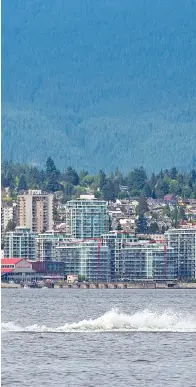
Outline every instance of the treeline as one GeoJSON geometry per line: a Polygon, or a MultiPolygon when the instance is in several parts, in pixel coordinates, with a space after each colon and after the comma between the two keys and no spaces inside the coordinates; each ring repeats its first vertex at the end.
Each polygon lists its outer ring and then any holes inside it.
{"type": "Polygon", "coordinates": [[[117,199],[127,199],[131,197],[138,197],[143,194],[145,197],[162,198],[168,194],[185,198],[196,198],[196,171],[193,170],[189,173],[183,173],[179,171],[174,167],[169,170],[161,170],[159,173],[148,176],[144,168],[142,167],[134,169],[125,175],[118,169],[114,172],[107,174],[101,169],[97,175],[89,174],[87,170],[77,171],[71,167],[67,168],[62,172],[57,169],[54,162],[50,156],[46,162],[45,169],[40,169],[35,166],[24,165],[6,161],[2,162],[1,184],[3,188],[9,187],[11,194],[13,197],[19,192],[29,189],[40,189],[44,191],[51,192],[62,191],[62,200],[65,202],[82,194],[89,193],[93,193],[98,198],[114,201],[117,199]]]}

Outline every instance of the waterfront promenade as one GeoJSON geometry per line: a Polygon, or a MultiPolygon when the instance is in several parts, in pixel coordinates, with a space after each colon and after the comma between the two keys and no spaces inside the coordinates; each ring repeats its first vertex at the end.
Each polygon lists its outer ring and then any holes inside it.
{"type": "MultiPolygon", "coordinates": [[[[66,289],[123,289],[178,289],[196,289],[196,283],[186,283],[182,282],[174,283],[163,283],[147,282],[133,283],[129,282],[125,283],[120,282],[112,283],[86,283],[74,284],[76,283],[69,284],[65,281],[61,281],[61,282],[53,284],[45,284],[40,285],[32,284],[28,284],[28,288],[41,288],[66,289]]],[[[1,282],[1,288],[9,289],[18,288],[20,289],[23,285],[13,283],[1,282]]]]}

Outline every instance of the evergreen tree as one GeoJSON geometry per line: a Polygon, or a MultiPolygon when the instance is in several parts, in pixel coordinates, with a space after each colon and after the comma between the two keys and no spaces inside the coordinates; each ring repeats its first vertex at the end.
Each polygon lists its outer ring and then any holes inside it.
{"type": "Polygon", "coordinates": [[[139,167],[141,168],[135,168],[133,172],[133,182],[134,188],[141,190],[142,190],[146,182],[147,178],[146,172],[145,171],[143,167],[139,167]]]}
{"type": "Polygon", "coordinates": [[[169,193],[169,186],[168,182],[164,179],[159,181],[156,189],[158,193],[158,189],[160,191],[159,194],[162,198],[163,197],[167,194],[169,193]]]}
{"type": "Polygon", "coordinates": [[[147,212],[148,210],[148,206],[146,198],[144,195],[141,195],[139,198],[138,213],[140,215],[144,215],[146,211],[147,212]]]}
{"type": "Polygon", "coordinates": [[[27,190],[27,184],[25,175],[22,174],[19,179],[18,188],[19,191],[26,190],[27,190]]]}
{"type": "Polygon", "coordinates": [[[139,216],[136,222],[136,232],[140,234],[144,234],[147,233],[147,228],[148,230],[147,224],[147,220],[144,215],[139,215],[139,216]]]}
{"type": "Polygon", "coordinates": [[[48,157],[46,163],[46,177],[49,178],[52,173],[56,171],[56,167],[54,163],[54,162],[51,157],[48,157]]]}
{"type": "Polygon", "coordinates": [[[151,234],[155,234],[159,232],[158,224],[156,222],[152,222],[149,227],[148,229],[148,233],[151,234]]]}
{"type": "Polygon", "coordinates": [[[64,181],[67,183],[71,184],[75,186],[79,184],[79,177],[76,171],[75,171],[71,166],[67,168],[63,177],[64,177],[64,181]]]}
{"type": "Polygon", "coordinates": [[[1,186],[4,188],[9,187],[9,183],[7,178],[5,176],[3,172],[1,175],[1,186]]]}
{"type": "Polygon", "coordinates": [[[57,191],[59,187],[59,182],[58,184],[57,178],[56,171],[53,171],[48,178],[48,182],[46,186],[46,190],[49,192],[53,192],[57,191]]]}
{"type": "Polygon", "coordinates": [[[196,171],[194,169],[191,171],[191,175],[192,183],[196,183],[196,171]]]}
{"type": "Polygon", "coordinates": [[[177,174],[178,174],[177,170],[174,166],[173,169],[172,167],[169,173],[169,177],[170,175],[171,179],[175,179],[174,180],[177,178],[177,174]]]}
{"type": "Polygon", "coordinates": [[[8,171],[8,173],[6,177],[10,188],[13,189],[15,188],[14,178],[11,172],[12,171],[8,171]]]}
{"type": "Polygon", "coordinates": [[[185,220],[186,218],[185,212],[184,208],[180,206],[178,212],[178,219],[181,220],[185,220]]]}
{"type": "Polygon", "coordinates": [[[152,191],[149,185],[149,184],[146,183],[143,189],[143,193],[145,197],[151,197],[152,193],[152,191]]]}
{"type": "Polygon", "coordinates": [[[157,181],[156,177],[154,173],[152,173],[151,178],[149,183],[152,190],[154,190],[154,189],[156,185],[156,181],[157,181]]]}
{"type": "Polygon", "coordinates": [[[101,170],[100,169],[98,177],[99,185],[100,190],[102,191],[106,184],[106,174],[101,170]]]}
{"type": "Polygon", "coordinates": [[[107,179],[106,182],[101,191],[102,196],[104,200],[109,201],[115,201],[116,199],[116,194],[114,185],[111,179],[107,179]]]}

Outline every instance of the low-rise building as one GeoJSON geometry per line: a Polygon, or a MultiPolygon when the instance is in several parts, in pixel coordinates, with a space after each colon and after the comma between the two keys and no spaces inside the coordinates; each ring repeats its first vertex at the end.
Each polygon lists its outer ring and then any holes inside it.
{"type": "Polygon", "coordinates": [[[52,276],[50,277],[60,276],[64,277],[65,271],[65,266],[64,262],[54,261],[34,261],[36,262],[32,262],[32,266],[33,270],[34,270],[41,275],[46,276],[52,276]]]}
{"type": "Polygon", "coordinates": [[[21,258],[5,258],[1,259],[1,278],[4,280],[11,280],[11,279],[20,281],[21,280],[26,280],[30,279],[30,280],[36,276],[35,270],[33,270],[32,265],[32,263],[25,259],[21,258]]]}
{"type": "Polygon", "coordinates": [[[67,283],[70,284],[74,284],[72,283],[78,282],[78,275],[73,274],[69,274],[68,276],[67,274],[67,283]]]}

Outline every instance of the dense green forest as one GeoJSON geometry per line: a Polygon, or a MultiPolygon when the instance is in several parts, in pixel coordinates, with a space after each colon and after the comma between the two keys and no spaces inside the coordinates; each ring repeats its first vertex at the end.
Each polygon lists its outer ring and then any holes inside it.
{"type": "Polygon", "coordinates": [[[40,189],[49,192],[61,191],[62,195],[62,201],[65,202],[72,198],[76,198],[81,194],[90,193],[94,193],[97,198],[114,201],[118,198],[121,199],[128,199],[132,197],[139,197],[142,195],[146,197],[161,198],[168,194],[184,198],[196,198],[196,171],[192,170],[190,173],[180,172],[174,167],[169,170],[161,170],[159,173],[148,175],[143,167],[136,168],[124,175],[118,168],[112,173],[106,174],[102,169],[96,174],[91,174],[86,170],[76,171],[71,166],[60,172],[57,168],[51,157],[48,158],[44,169],[39,169],[35,166],[24,165],[6,161],[2,162],[1,180],[2,188],[10,187],[11,197],[15,197],[18,192],[29,189],[40,189]]]}
{"type": "Polygon", "coordinates": [[[75,0],[71,1],[35,0],[2,0],[2,158],[22,163],[35,163],[42,169],[49,153],[55,161],[58,169],[62,169],[64,165],[71,165],[77,169],[89,169],[89,173],[93,173],[100,168],[108,173],[120,165],[123,172],[128,173],[130,166],[137,167],[144,164],[148,172],[157,172],[162,168],[170,168],[174,165],[180,170],[188,171],[196,167],[195,151],[196,139],[196,116],[195,101],[196,79],[195,64],[196,60],[195,35],[196,8],[194,0],[126,0],[122,2],[118,0],[75,0]]]}

